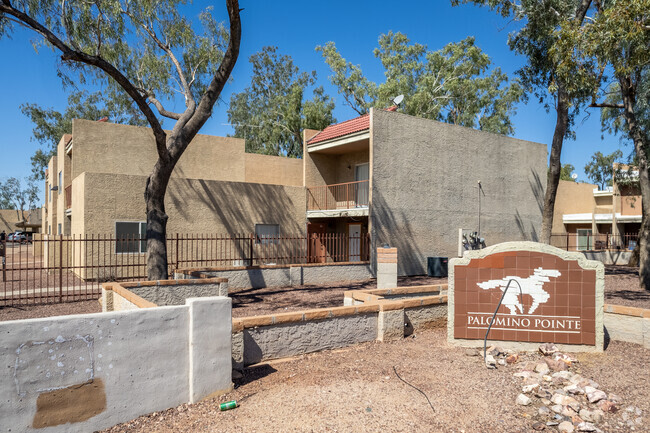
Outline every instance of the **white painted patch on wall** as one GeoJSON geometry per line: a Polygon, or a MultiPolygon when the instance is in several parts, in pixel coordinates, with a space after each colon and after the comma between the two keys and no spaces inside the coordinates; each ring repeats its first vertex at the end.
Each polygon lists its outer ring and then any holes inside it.
{"type": "Polygon", "coordinates": [[[22,397],[29,393],[39,393],[68,387],[79,383],[78,371],[85,370],[86,376],[83,381],[93,380],[94,376],[94,339],[92,335],[78,336],[65,338],[59,335],[54,339],[43,342],[29,342],[21,344],[16,350],[16,358],[14,363],[13,374],[17,394],[22,397]]]}

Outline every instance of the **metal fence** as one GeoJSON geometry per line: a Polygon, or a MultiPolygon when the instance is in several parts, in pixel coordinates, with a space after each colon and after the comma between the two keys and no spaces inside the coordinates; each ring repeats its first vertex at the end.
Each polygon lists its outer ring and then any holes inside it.
{"type": "Polygon", "coordinates": [[[615,235],[609,234],[589,234],[568,233],[564,234],[551,234],[551,245],[569,251],[583,251],[616,250],[634,250],[638,240],[638,234],[615,235]]]}
{"type": "MultiPolygon", "coordinates": [[[[122,237],[90,235],[84,237],[72,236],[43,236],[27,242],[6,242],[0,245],[0,253],[4,251],[0,281],[0,306],[51,303],[95,299],[101,294],[101,283],[111,281],[133,281],[146,279],[146,240],[136,237],[122,237]]],[[[329,233],[323,234],[257,237],[253,234],[219,235],[172,235],[167,237],[168,269],[170,276],[179,268],[235,267],[244,266],[275,265],[355,261],[369,261],[370,239],[367,234],[357,237],[351,237],[346,234],[329,233]]]]}

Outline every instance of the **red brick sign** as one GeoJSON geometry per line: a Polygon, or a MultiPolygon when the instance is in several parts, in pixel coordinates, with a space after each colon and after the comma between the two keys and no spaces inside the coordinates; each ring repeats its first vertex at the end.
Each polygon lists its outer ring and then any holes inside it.
{"type": "Polygon", "coordinates": [[[584,269],[577,260],[566,260],[556,255],[537,251],[504,251],[493,253],[481,258],[470,258],[468,265],[465,259],[454,259],[453,272],[453,335],[455,339],[483,339],[502,295],[503,299],[488,335],[490,340],[531,342],[547,342],[586,345],[596,345],[596,268],[584,269]],[[504,291],[510,280],[513,280],[505,295],[504,291]]]}

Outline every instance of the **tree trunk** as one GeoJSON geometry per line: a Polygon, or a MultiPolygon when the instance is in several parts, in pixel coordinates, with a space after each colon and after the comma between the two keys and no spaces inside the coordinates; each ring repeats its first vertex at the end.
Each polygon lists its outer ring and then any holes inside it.
{"type": "Polygon", "coordinates": [[[646,290],[650,290],[650,183],[650,178],[648,172],[648,153],[647,144],[639,127],[634,109],[636,100],[636,86],[630,76],[618,77],[620,85],[624,108],[624,113],[630,137],[633,141],[638,162],[639,179],[642,201],[642,221],[639,236],[639,268],[640,286],[646,290]]]}
{"type": "Polygon", "coordinates": [[[145,197],[147,221],[146,236],[147,241],[147,272],[148,280],[163,280],[168,279],[168,268],[166,238],[166,228],[168,217],[165,212],[164,200],[169,180],[175,164],[172,160],[165,161],[158,159],[153,171],[147,180],[145,191],[145,197]]]}
{"type": "Polygon", "coordinates": [[[560,85],[558,89],[556,128],[553,137],[549,163],[549,174],[547,178],[547,185],[545,193],[542,225],[541,242],[550,244],[554,212],[555,201],[560,178],[561,168],[561,152],[564,138],[567,131],[569,120],[568,112],[569,108],[569,98],[567,93],[560,85]]]}

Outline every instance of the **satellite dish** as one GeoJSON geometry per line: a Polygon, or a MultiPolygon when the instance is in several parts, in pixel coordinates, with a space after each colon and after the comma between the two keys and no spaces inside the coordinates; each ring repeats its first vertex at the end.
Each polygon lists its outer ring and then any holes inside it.
{"type": "Polygon", "coordinates": [[[574,174],[571,174],[571,178],[574,179],[574,180],[578,178],[578,175],[576,173],[572,173],[574,174]]]}
{"type": "Polygon", "coordinates": [[[404,99],[404,95],[402,94],[394,98],[393,101],[395,105],[399,105],[403,100],[404,99]]]}

